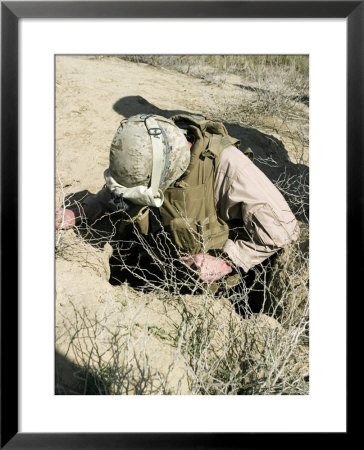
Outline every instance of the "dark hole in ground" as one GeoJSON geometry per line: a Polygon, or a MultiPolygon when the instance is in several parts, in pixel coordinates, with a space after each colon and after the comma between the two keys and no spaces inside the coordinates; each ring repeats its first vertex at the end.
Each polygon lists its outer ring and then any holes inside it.
{"type": "Polygon", "coordinates": [[[195,288],[199,283],[186,266],[177,260],[172,263],[173,267],[155,263],[145,250],[136,245],[124,253],[122,259],[118,256],[120,248],[114,253],[110,260],[110,284],[117,285],[127,282],[129,286],[139,291],[148,292],[163,285],[170,293],[183,295],[192,294],[199,295],[208,289],[215,295],[229,298],[238,314],[244,316],[251,313],[268,312],[270,305],[268,294],[265,284],[266,280],[276,255],[269,258],[262,264],[246,273],[240,272],[240,283],[227,289],[225,279],[215,283],[209,288],[205,285],[195,288]]]}
{"type": "MultiPolygon", "coordinates": [[[[80,234],[90,244],[100,249],[107,243],[112,244],[113,252],[109,262],[110,268],[110,277],[109,281],[111,285],[119,285],[125,282],[137,291],[150,292],[162,286],[173,294],[185,295],[192,294],[202,294],[206,289],[206,285],[201,285],[186,266],[175,257],[164,264],[162,257],[157,264],[150,254],[150,249],[156,252],[152,242],[144,242],[144,247],[140,242],[139,237],[131,236],[127,242],[114,237],[111,241],[119,222],[106,216],[93,223],[83,223],[77,228],[80,234]]],[[[253,268],[247,273],[239,272],[240,280],[238,285],[228,288],[224,281],[215,283],[213,290],[214,296],[223,296],[231,301],[237,313],[242,316],[254,313],[264,312],[271,315],[271,304],[266,284],[276,255],[273,255],[261,264],[253,268]]],[[[67,197],[67,202],[71,204],[82,201],[89,194],[88,190],[67,197]]],[[[228,238],[234,239],[242,232],[241,228],[234,225],[228,238]]]]}

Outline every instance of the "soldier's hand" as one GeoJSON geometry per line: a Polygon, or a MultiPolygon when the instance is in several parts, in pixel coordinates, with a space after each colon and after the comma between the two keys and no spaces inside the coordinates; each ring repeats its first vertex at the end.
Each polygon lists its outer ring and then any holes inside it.
{"type": "Polygon", "coordinates": [[[55,225],[56,229],[69,229],[76,225],[76,217],[74,211],[70,209],[57,208],[56,210],[55,219],[55,225]]]}
{"type": "Polygon", "coordinates": [[[182,258],[183,261],[191,268],[199,272],[199,276],[202,281],[215,281],[232,272],[232,268],[227,262],[220,258],[218,258],[208,254],[198,254],[182,258]]]}

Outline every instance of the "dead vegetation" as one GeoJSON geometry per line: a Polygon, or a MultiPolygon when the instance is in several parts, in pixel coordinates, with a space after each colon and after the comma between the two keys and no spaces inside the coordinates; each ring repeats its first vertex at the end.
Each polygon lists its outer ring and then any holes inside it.
{"type": "MultiPolygon", "coordinates": [[[[267,173],[281,191],[300,220],[301,232],[300,241],[286,248],[275,257],[244,275],[237,267],[234,282],[201,283],[196,274],[180,262],[181,255],[164,231],[155,239],[146,239],[135,229],[129,240],[119,241],[117,217],[108,214],[94,223],[83,223],[73,230],[56,232],[56,345],[57,351],[56,394],[135,394],[252,395],[300,395],[309,393],[308,207],[308,59],[304,57],[246,57],[229,55],[194,59],[198,57],[134,56],[129,64],[146,63],[202,78],[207,83],[199,98],[207,114],[226,123],[232,131],[237,130],[243,146],[252,147],[259,167],[267,173]],[[210,95],[215,85],[227,87],[217,96],[210,95]]],[[[68,195],[75,190],[73,185],[65,189],[60,175],[56,184],[58,202],[66,206],[83,198],[68,195]]],[[[57,156],[57,172],[62,169],[62,153],[57,156]]]]}

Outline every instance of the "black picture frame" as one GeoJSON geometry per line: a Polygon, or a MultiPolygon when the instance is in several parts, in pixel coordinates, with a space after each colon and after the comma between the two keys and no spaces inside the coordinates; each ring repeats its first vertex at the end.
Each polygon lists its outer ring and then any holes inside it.
{"type": "MultiPolygon", "coordinates": [[[[160,449],[209,448],[251,448],[266,447],[278,435],[249,433],[41,433],[18,433],[18,426],[18,282],[18,205],[19,195],[17,183],[12,182],[18,175],[18,21],[23,18],[176,18],[347,18],[347,26],[347,210],[347,302],[356,289],[363,272],[363,200],[364,96],[364,1],[194,1],[186,9],[184,1],[119,1],[21,2],[1,2],[1,374],[1,448],[12,449],[67,449],[123,449],[156,448],[160,449]]],[[[279,434],[279,445],[284,446],[293,439],[290,434],[279,434]]],[[[311,436],[307,433],[300,437],[300,446],[311,436]]],[[[347,433],[337,433],[336,440],[349,437],[347,433]]],[[[321,436],[315,434],[316,444],[321,436]]]]}

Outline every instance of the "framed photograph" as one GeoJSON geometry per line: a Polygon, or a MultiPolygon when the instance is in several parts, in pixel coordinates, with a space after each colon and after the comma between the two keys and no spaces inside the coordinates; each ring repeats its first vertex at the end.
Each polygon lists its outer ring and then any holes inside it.
{"type": "Polygon", "coordinates": [[[363,136],[363,2],[341,1],[230,1],[1,2],[1,135],[1,252],[2,256],[1,339],[1,448],[243,448],[260,445],[267,440],[301,434],[304,441],[313,433],[334,433],[347,438],[347,303],[361,273],[363,184],[361,180],[363,136]],[[129,128],[134,134],[148,130],[145,146],[129,147],[129,128]],[[222,194],[227,179],[233,179],[233,159],[244,165],[244,176],[237,176],[222,194]],[[240,186],[255,186],[247,198],[232,203],[240,186]],[[212,183],[185,174],[205,174],[210,169],[214,175],[212,183]],[[238,226],[237,204],[250,207],[241,211],[244,227],[238,226]],[[266,188],[273,206],[264,209],[266,188]],[[182,188],[184,201],[177,202],[182,188]]]}

